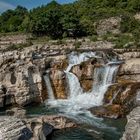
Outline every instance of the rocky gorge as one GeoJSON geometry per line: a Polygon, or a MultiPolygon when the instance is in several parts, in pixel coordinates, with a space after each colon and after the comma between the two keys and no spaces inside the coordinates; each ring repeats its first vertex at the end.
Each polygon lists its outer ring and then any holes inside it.
{"type": "MultiPolygon", "coordinates": [[[[80,48],[75,50],[74,48],[69,49],[65,48],[57,49],[50,49],[49,46],[40,45],[36,46],[32,46],[22,50],[6,51],[0,51],[0,56],[0,110],[6,110],[15,107],[21,107],[32,106],[33,104],[38,105],[44,103],[48,106],[60,107],[61,112],[67,116],[69,112],[71,113],[80,112],[83,110],[88,110],[97,117],[114,118],[116,119],[124,117],[129,114],[132,110],[140,104],[139,96],[140,92],[140,50],[136,49],[129,49],[93,48],[88,49],[80,48]]],[[[16,112],[13,117],[9,120],[9,117],[1,117],[0,124],[1,124],[0,131],[1,136],[0,139],[21,139],[19,138],[28,139],[33,139],[43,140],[55,129],[77,126],[73,123],[69,121],[67,125],[67,119],[59,116],[50,116],[54,122],[56,117],[59,124],[66,122],[63,127],[49,121],[49,116],[42,116],[39,118],[28,118],[20,113],[20,116],[15,116],[16,112]],[[15,131],[11,129],[15,128],[15,131]]],[[[129,127],[126,126],[126,134],[129,127]]],[[[11,116],[10,110],[9,112],[11,116]]],[[[124,133],[124,137],[126,137],[124,133]]]]}

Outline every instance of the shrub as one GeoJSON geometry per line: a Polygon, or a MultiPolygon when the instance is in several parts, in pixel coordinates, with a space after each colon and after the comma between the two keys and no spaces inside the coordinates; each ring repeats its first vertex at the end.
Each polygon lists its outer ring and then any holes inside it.
{"type": "Polygon", "coordinates": [[[115,45],[116,44],[115,48],[120,48],[127,47],[131,47],[133,43],[131,43],[136,41],[134,40],[133,36],[128,35],[124,34],[122,35],[121,35],[117,38],[115,39],[117,40],[114,40],[115,45]],[[126,45],[127,44],[129,45],[126,45]]]}
{"type": "Polygon", "coordinates": [[[75,42],[74,43],[75,49],[81,48],[79,47],[83,44],[81,42],[77,41],[75,42]]]}
{"type": "Polygon", "coordinates": [[[89,37],[90,41],[93,41],[94,42],[98,40],[98,37],[95,35],[89,37]]]}
{"type": "Polygon", "coordinates": [[[124,15],[126,16],[122,16],[121,27],[120,28],[121,32],[125,33],[126,32],[131,32],[135,30],[140,28],[140,22],[136,20],[133,16],[129,15],[124,15]]]}

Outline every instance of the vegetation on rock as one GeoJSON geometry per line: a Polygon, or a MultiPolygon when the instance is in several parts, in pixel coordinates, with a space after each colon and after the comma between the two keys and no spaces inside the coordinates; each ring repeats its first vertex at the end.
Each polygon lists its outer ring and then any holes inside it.
{"type": "MultiPolygon", "coordinates": [[[[111,42],[115,43],[117,48],[135,46],[139,46],[140,32],[140,20],[135,19],[134,15],[138,13],[140,9],[140,0],[113,0],[115,1],[109,0],[79,0],[71,4],[60,4],[55,1],[50,2],[49,4],[40,6],[29,11],[25,8],[21,6],[17,6],[16,10],[8,10],[0,15],[0,33],[18,32],[31,33],[38,37],[42,36],[46,36],[53,39],[60,39],[68,37],[75,37],[73,38],[82,37],[86,37],[91,36],[91,41],[96,41],[100,40],[97,27],[102,20],[112,17],[118,17],[121,19],[119,28],[120,32],[119,36],[117,37],[110,33],[110,37],[108,39],[108,34],[101,36],[101,39],[109,40],[111,42]],[[132,44],[133,41],[135,45],[128,45],[132,44]],[[120,38],[120,34],[122,34],[120,38]]],[[[113,25],[114,30],[119,25],[113,25]]],[[[76,44],[76,48],[80,46],[76,44]]]]}

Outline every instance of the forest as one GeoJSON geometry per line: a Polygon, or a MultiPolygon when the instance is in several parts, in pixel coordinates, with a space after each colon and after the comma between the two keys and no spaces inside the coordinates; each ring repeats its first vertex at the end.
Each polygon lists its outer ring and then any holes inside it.
{"type": "Polygon", "coordinates": [[[101,19],[110,17],[115,16],[121,16],[122,18],[121,29],[122,32],[130,32],[134,34],[135,36],[139,35],[140,29],[140,23],[136,20],[134,19],[133,15],[138,12],[140,11],[140,0],[79,0],[75,2],[70,4],[60,4],[55,1],[53,1],[47,5],[43,5],[39,7],[29,10],[24,7],[20,6],[17,6],[17,8],[13,10],[8,10],[1,14],[0,17],[0,33],[16,32],[31,33],[34,35],[39,36],[47,35],[53,39],[63,38],[68,37],[79,37],[88,36],[96,34],[94,22],[96,22],[101,19]]]}

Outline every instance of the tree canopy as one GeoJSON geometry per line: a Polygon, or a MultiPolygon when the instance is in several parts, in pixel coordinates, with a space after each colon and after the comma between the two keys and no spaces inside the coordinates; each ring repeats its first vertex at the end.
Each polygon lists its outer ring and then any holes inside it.
{"type": "MultiPolygon", "coordinates": [[[[8,10],[0,15],[0,33],[15,32],[27,32],[32,33],[38,36],[46,35],[49,36],[54,39],[59,38],[70,36],[76,37],[83,36],[91,35],[95,34],[94,25],[93,23],[98,20],[107,17],[119,15],[124,15],[124,13],[128,15],[133,14],[140,11],[140,0],[79,0],[71,4],[67,4],[61,5],[55,1],[53,1],[46,5],[43,5],[40,7],[35,8],[29,11],[24,7],[20,6],[19,6],[14,10],[8,10]]],[[[128,25],[132,26],[133,21],[130,21],[128,25]]],[[[130,28],[124,25],[124,30],[129,30],[126,28],[130,28]]],[[[126,17],[124,21],[130,18],[126,17]]]]}

